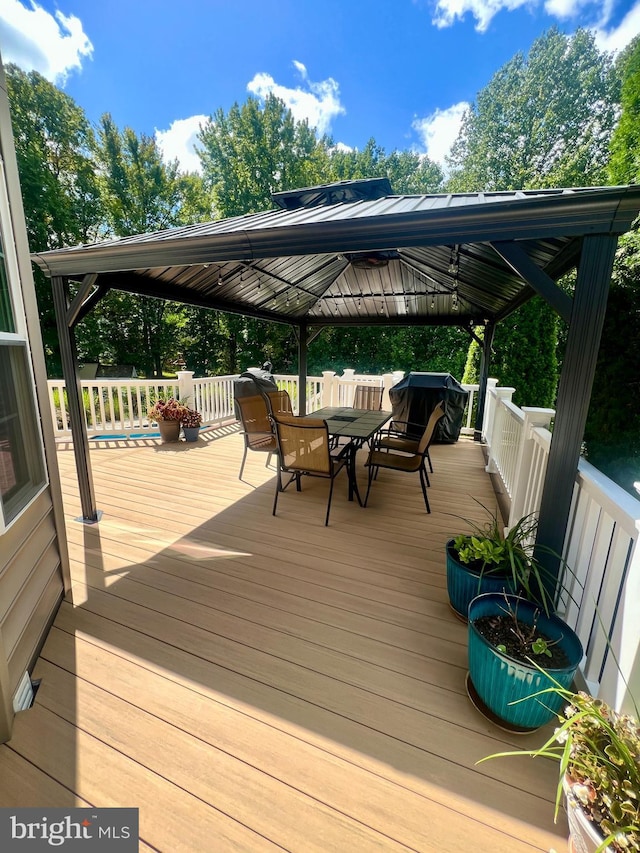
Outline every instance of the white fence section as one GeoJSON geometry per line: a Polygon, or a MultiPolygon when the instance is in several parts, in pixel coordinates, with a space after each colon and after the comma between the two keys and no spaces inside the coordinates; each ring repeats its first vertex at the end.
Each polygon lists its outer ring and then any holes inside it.
{"type": "MultiPolygon", "coordinates": [[[[562,615],[579,636],[585,650],[581,672],[590,690],[616,708],[633,712],[633,697],[640,698],[640,549],[638,545],[640,525],[640,502],[587,462],[580,460],[563,554],[568,567],[564,583],[567,591],[562,602],[562,615]]],[[[498,476],[510,505],[509,526],[515,524],[519,518],[539,510],[551,439],[549,427],[555,412],[549,409],[516,408],[511,401],[511,389],[496,388],[494,382],[488,390],[484,425],[488,457],[487,470],[498,476]]]]}
{"type": "MultiPolygon", "coordinates": [[[[87,428],[89,436],[155,430],[154,422],[149,422],[146,413],[158,396],[174,396],[201,413],[204,424],[216,424],[235,418],[234,410],[233,381],[238,375],[195,378],[192,371],[179,371],[176,380],[145,380],[137,379],[81,380],[87,428]]],[[[379,375],[357,374],[351,369],[345,369],[341,377],[332,371],[325,371],[322,376],[307,376],[307,412],[313,412],[325,406],[352,406],[356,386],[360,384],[373,384],[383,387],[383,409],[392,410],[388,391],[405,375],[400,371],[379,375]]],[[[52,420],[56,437],[67,438],[71,433],[64,380],[48,380],[52,420]]],[[[275,379],[279,388],[288,392],[292,400],[294,412],[298,413],[298,376],[275,374],[275,379]]],[[[470,396],[464,413],[462,433],[473,434],[473,421],[478,385],[464,385],[470,396]]]]}
{"type": "Polygon", "coordinates": [[[566,559],[575,576],[569,586],[572,599],[568,603],[565,618],[578,634],[586,651],[586,658],[582,671],[591,691],[616,707],[634,714],[633,697],[640,698],[640,551],[638,547],[638,534],[640,522],[640,502],[587,462],[580,460],[565,548],[566,559]]]}
{"type": "MultiPolygon", "coordinates": [[[[178,394],[178,381],[127,379],[95,379],[81,381],[81,386],[88,434],[93,435],[128,432],[149,429],[147,411],[159,395],[174,396],[178,394]]],[[[49,380],[50,402],[53,426],[56,436],[68,437],[71,433],[65,386],[63,380],[49,380]]]]}

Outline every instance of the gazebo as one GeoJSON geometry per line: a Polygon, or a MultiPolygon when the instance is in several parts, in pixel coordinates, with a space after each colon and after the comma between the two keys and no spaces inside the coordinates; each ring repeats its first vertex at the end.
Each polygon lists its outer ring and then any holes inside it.
{"type": "Polygon", "coordinates": [[[457,325],[472,332],[477,325],[484,328],[479,401],[484,400],[494,326],[537,293],[544,298],[569,325],[556,408],[556,418],[538,524],[538,542],[561,552],[593,380],[618,235],[628,230],[640,209],[640,186],[534,190],[443,195],[394,195],[386,178],[342,182],[274,194],[275,210],[32,255],[52,282],[84,521],[93,522],[98,518],[92,482],[87,434],[82,411],[75,353],[74,327],[111,288],[289,324],[296,330],[299,351],[300,411],[305,412],[305,384],[308,344],[324,326],[387,325],[457,325]],[[574,296],[567,295],[556,283],[563,274],[578,267],[574,296]],[[69,281],[80,283],[74,299],[69,298],[69,281]]]}

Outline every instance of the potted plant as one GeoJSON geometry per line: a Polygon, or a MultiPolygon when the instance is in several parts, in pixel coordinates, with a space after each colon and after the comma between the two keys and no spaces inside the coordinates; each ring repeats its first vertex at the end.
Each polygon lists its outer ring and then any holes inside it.
{"type": "Polygon", "coordinates": [[[512,731],[531,731],[550,721],[561,709],[562,699],[549,695],[545,703],[537,698],[551,683],[547,671],[564,690],[570,687],[583,654],[581,642],[573,630],[555,614],[545,613],[540,605],[525,598],[505,593],[487,593],[474,598],[468,608],[468,665],[467,688],[471,699],[479,710],[499,725],[512,731]]]}
{"type": "Polygon", "coordinates": [[[162,441],[165,442],[171,442],[178,441],[180,432],[181,422],[186,407],[172,397],[167,399],[158,398],[148,412],[148,417],[151,421],[155,421],[158,425],[162,441]]]}
{"type": "MultiPolygon", "coordinates": [[[[535,535],[537,526],[537,519],[534,514],[523,517],[505,534],[496,514],[492,514],[482,505],[491,518],[484,524],[477,524],[465,520],[470,529],[470,533],[457,535],[446,543],[447,589],[451,606],[456,614],[466,621],[470,601],[477,595],[492,592],[518,593],[539,603],[547,613],[552,609],[543,581],[545,570],[534,554],[535,535]]],[[[537,553],[548,552],[545,548],[539,547],[537,553]]]]}
{"type": "Polygon", "coordinates": [[[563,715],[558,715],[559,726],[551,737],[537,750],[521,750],[496,754],[481,760],[508,755],[544,756],[559,761],[559,779],[556,796],[555,813],[556,819],[564,791],[569,826],[571,850],[577,853],[627,853],[640,850],[640,718],[634,702],[634,715],[619,714],[606,703],[583,692],[573,692],[565,688],[547,672],[551,684],[539,694],[545,700],[552,696],[566,706],[563,715]]]}
{"type": "Polygon", "coordinates": [[[202,416],[198,411],[185,406],[184,409],[184,413],[181,417],[181,423],[184,435],[186,441],[191,442],[197,441],[199,434],[202,416]]]}

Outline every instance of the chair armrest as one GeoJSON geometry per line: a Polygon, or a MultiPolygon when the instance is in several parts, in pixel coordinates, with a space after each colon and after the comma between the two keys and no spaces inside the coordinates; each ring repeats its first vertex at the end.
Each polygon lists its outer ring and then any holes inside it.
{"type": "Polygon", "coordinates": [[[420,435],[424,432],[425,427],[424,425],[413,422],[399,420],[395,420],[390,421],[389,426],[379,431],[390,435],[392,433],[407,437],[407,429],[400,429],[397,427],[402,426],[407,428],[411,427],[415,427],[420,435]]]}

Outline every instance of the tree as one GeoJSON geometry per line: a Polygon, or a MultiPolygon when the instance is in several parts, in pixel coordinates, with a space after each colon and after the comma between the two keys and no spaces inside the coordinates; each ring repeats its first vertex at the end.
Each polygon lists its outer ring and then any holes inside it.
{"type": "Polygon", "coordinates": [[[609,175],[612,182],[617,184],[640,183],[640,35],[632,41],[621,55],[617,64],[622,79],[621,88],[621,117],[611,139],[611,157],[609,165],[609,175]]]}
{"type": "MultiPolygon", "coordinates": [[[[69,97],[36,72],[25,73],[12,64],[6,67],[8,93],[29,245],[34,252],[90,241],[98,235],[102,224],[101,200],[92,155],[94,136],[83,110],[69,97]]],[[[34,270],[34,276],[45,352],[50,375],[61,375],[58,338],[50,284],[40,270],[34,270]]]]}
{"type": "MultiPolygon", "coordinates": [[[[95,150],[95,156],[99,169],[99,180],[108,230],[119,237],[170,228],[193,220],[207,218],[210,212],[207,196],[196,175],[180,175],[177,160],[166,165],[154,139],[143,134],[138,135],[130,128],[119,130],[108,113],[101,118],[95,150]]],[[[181,332],[187,321],[184,307],[176,303],[114,292],[103,299],[100,315],[108,333],[101,336],[102,342],[107,342],[113,358],[118,362],[135,363],[147,375],[162,376],[166,364],[176,360],[183,347],[181,332]]],[[[85,356],[96,345],[89,321],[85,327],[85,335],[79,327],[77,335],[80,354],[85,356]]]]}
{"type": "Polygon", "coordinates": [[[317,139],[307,121],[297,122],[284,102],[269,93],[262,107],[256,98],[250,96],[242,106],[235,103],[227,114],[219,108],[198,134],[200,145],[197,150],[201,159],[205,185],[211,190],[218,217],[222,218],[267,210],[273,207],[271,192],[313,185],[323,181],[328,172],[326,143],[317,139]]]}
{"type": "Polygon", "coordinates": [[[443,173],[440,167],[426,156],[407,151],[394,151],[388,156],[372,137],[362,150],[355,149],[349,150],[339,149],[330,145],[330,153],[331,181],[350,180],[360,178],[383,177],[389,178],[393,191],[397,193],[407,194],[437,192],[441,191],[443,184],[443,173]]]}
{"type": "Polygon", "coordinates": [[[453,171],[448,185],[451,191],[476,191],[597,185],[605,182],[611,135],[615,124],[619,90],[619,76],[608,54],[599,52],[591,32],[579,28],[573,36],[565,36],[553,27],[534,42],[527,57],[519,52],[497,72],[466,113],[461,131],[448,161],[453,171]]]}
{"type": "MultiPolygon", "coordinates": [[[[555,27],[535,41],[527,57],[519,52],[497,72],[466,113],[461,131],[449,159],[453,171],[447,187],[452,191],[480,191],[597,185],[605,183],[609,144],[615,121],[620,78],[608,55],[598,51],[592,33],[580,29],[572,36],[564,36],[555,27]]],[[[496,327],[491,372],[502,384],[516,386],[518,403],[531,405],[553,405],[558,374],[556,349],[558,321],[552,308],[536,297],[496,327]]]]}

